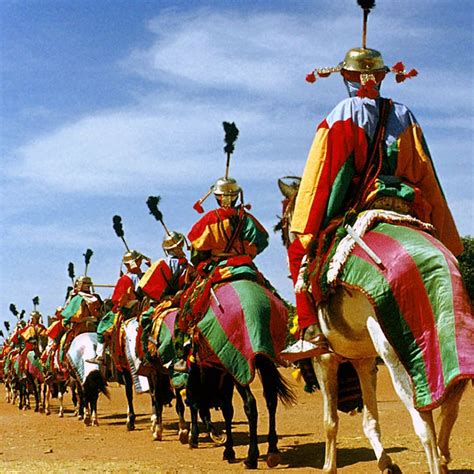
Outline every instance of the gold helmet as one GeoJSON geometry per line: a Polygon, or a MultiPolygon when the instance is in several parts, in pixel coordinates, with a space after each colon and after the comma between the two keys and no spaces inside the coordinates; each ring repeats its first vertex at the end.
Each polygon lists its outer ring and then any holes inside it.
{"type": "Polygon", "coordinates": [[[371,10],[375,5],[375,0],[358,0],[357,2],[364,12],[362,43],[362,48],[351,48],[346,54],[344,60],[334,67],[330,67],[316,68],[306,76],[307,82],[314,83],[318,77],[327,77],[335,72],[340,72],[346,79],[356,81],[367,87],[359,96],[364,97],[372,97],[371,94],[375,85],[380,83],[385,77],[386,73],[393,72],[396,76],[396,82],[403,82],[405,79],[414,77],[419,73],[414,69],[407,72],[403,63],[399,62],[391,68],[386,66],[380,52],[366,47],[367,25],[368,16],[371,10]]]}
{"type": "Polygon", "coordinates": [[[143,258],[142,254],[135,250],[130,250],[132,251],[127,251],[124,255],[122,259],[122,263],[126,264],[130,264],[139,260],[143,258]]]}
{"type": "Polygon", "coordinates": [[[223,207],[230,207],[234,204],[238,197],[238,196],[242,194],[242,190],[235,179],[229,177],[227,178],[223,177],[218,179],[212,188],[212,191],[218,200],[220,205],[223,207]]]}
{"type": "Polygon", "coordinates": [[[38,311],[35,310],[30,313],[30,317],[31,319],[35,318],[37,319],[41,318],[41,315],[39,311],[38,311]]]}
{"type": "Polygon", "coordinates": [[[384,63],[384,61],[380,52],[373,49],[365,48],[351,48],[346,54],[344,59],[340,64],[341,69],[369,74],[380,71],[388,72],[389,68],[384,63]]]}
{"type": "Polygon", "coordinates": [[[183,247],[186,241],[185,236],[180,233],[175,231],[171,231],[163,237],[162,246],[163,250],[167,253],[170,252],[172,253],[178,249],[183,247]]]}

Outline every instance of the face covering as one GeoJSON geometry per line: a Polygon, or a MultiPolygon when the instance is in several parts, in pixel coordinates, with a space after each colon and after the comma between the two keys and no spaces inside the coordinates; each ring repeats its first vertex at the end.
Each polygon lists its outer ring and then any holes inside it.
{"type": "MultiPolygon", "coordinates": [[[[352,81],[350,81],[346,79],[344,79],[344,83],[346,87],[349,97],[356,97],[358,91],[362,86],[360,82],[352,81]]],[[[380,91],[381,82],[374,87],[379,91],[380,91]]]]}

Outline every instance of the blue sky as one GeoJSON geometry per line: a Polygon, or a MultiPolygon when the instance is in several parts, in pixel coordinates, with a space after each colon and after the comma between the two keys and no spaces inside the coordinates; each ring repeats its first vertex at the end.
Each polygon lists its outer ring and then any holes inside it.
{"type": "MultiPolygon", "coordinates": [[[[292,299],[284,252],[279,237],[271,232],[282,201],[275,181],[284,174],[301,175],[316,126],[339,100],[346,96],[339,76],[308,85],[303,78],[313,67],[337,65],[349,48],[360,46],[362,15],[354,0],[244,1],[36,0],[2,0],[0,8],[0,150],[2,159],[0,233],[0,318],[12,320],[8,307],[11,302],[30,313],[34,296],[40,296],[40,309],[45,317],[63,302],[68,283],[67,266],[72,261],[79,276],[84,270],[83,254],[88,247],[94,251],[89,272],[96,283],[116,283],[124,247],[112,230],[112,215],[122,215],[127,242],[153,259],[161,257],[162,227],[149,215],[145,202],[148,195],[162,195],[161,209],[169,227],[186,233],[198,217],[191,206],[225,170],[222,121],[235,121],[240,130],[230,174],[244,187],[246,199],[254,205],[252,211],[272,234],[270,247],[257,260],[257,264],[287,299],[292,299]]],[[[400,60],[419,70],[419,77],[397,86],[392,77],[384,81],[383,94],[408,105],[424,129],[437,171],[461,234],[473,234],[473,10],[471,1],[379,0],[369,19],[368,46],[380,50],[389,66],[400,60]]]]}

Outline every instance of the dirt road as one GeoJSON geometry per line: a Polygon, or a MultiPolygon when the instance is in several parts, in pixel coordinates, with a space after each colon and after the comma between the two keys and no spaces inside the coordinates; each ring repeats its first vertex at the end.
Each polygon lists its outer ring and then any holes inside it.
{"type": "MultiPolygon", "coordinates": [[[[223,448],[215,447],[205,435],[201,435],[199,449],[191,450],[177,440],[177,426],[174,408],[166,408],[164,437],[162,442],[154,442],[149,429],[150,409],[149,398],[147,394],[136,397],[137,429],[131,433],[125,430],[126,404],[123,388],[111,386],[111,401],[102,396],[99,400],[99,427],[88,427],[73,417],[71,397],[66,395],[67,409],[64,419],[57,417],[57,401],[53,400],[53,414],[49,416],[28,411],[24,412],[5,402],[2,390],[0,404],[0,471],[28,473],[85,472],[157,472],[161,473],[190,472],[243,471],[242,462],[230,465],[221,461],[223,448]]],[[[317,472],[323,468],[324,446],[322,427],[322,406],[320,394],[305,394],[302,385],[295,384],[299,404],[289,410],[279,406],[278,417],[279,445],[284,463],[275,469],[290,473],[317,472]]],[[[413,431],[409,416],[395,396],[385,368],[380,366],[378,391],[380,419],[384,443],[388,452],[405,473],[419,474],[427,471],[423,449],[413,431]]],[[[339,427],[338,464],[341,473],[361,474],[378,472],[374,456],[362,431],[360,415],[352,416],[341,414],[339,427]]],[[[474,390],[470,384],[461,404],[459,419],[452,436],[452,472],[460,474],[474,473],[474,390]]],[[[237,458],[242,461],[247,449],[246,423],[240,399],[235,396],[236,413],[234,426],[237,458]]],[[[259,430],[261,455],[266,453],[265,436],[267,428],[267,418],[260,385],[256,381],[254,391],[259,403],[259,430]]],[[[263,455],[258,465],[261,470],[267,470],[263,455]]],[[[213,419],[221,421],[220,412],[213,412],[213,419]]],[[[290,369],[284,369],[284,374],[290,378],[290,369]]]]}

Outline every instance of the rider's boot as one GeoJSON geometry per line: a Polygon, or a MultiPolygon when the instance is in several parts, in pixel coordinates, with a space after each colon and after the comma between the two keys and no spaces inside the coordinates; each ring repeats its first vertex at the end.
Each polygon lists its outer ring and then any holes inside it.
{"type": "Polygon", "coordinates": [[[280,353],[281,357],[292,362],[305,358],[319,356],[331,352],[328,341],[317,324],[313,324],[302,331],[302,337],[293,344],[288,347],[280,353]]]}

